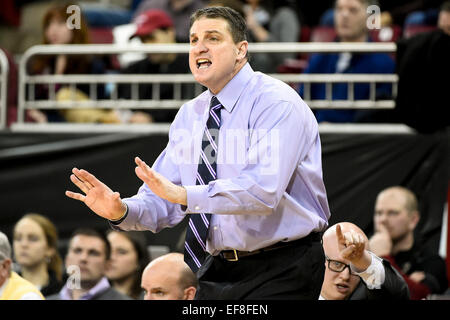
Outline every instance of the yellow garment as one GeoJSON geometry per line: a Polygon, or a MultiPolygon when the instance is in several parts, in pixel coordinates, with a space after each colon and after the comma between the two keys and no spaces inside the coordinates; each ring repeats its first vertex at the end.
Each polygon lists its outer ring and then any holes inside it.
{"type": "Polygon", "coordinates": [[[21,277],[15,272],[11,272],[11,276],[9,277],[8,282],[0,298],[0,300],[20,300],[24,294],[32,292],[37,294],[42,297],[43,301],[45,299],[39,290],[30,282],[21,277]]]}
{"type": "MultiPolygon", "coordinates": [[[[121,122],[116,112],[112,110],[106,110],[98,108],[81,108],[75,108],[59,110],[66,121],[70,122],[81,123],[119,123],[121,122]]],[[[68,88],[64,87],[57,91],[56,98],[57,101],[90,101],[87,95],[78,89],[72,90],[68,88]]]]}

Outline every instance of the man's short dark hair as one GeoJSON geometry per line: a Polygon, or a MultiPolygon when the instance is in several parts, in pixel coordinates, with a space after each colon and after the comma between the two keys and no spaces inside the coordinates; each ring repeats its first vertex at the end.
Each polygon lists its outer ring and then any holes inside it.
{"type": "Polygon", "coordinates": [[[103,241],[105,246],[105,255],[107,260],[111,259],[110,258],[111,251],[111,247],[109,242],[106,237],[106,235],[102,232],[94,229],[88,228],[80,228],[75,230],[72,234],[70,238],[69,245],[71,241],[75,236],[82,235],[99,238],[99,239],[103,241]]]}
{"type": "Polygon", "coordinates": [[[190,28],[195,22],[201,18],[208,18],[212,19],[221,18],[227,21],[232,37],[234,42],[237,43],[241,41],[247,40],[247,36],[248,32],[246,22],[242,15],[233,9],[226,7],[214,6],[216,7],[208,7],[200,9],[193,13],[190,18],[190,28]]]}
{"type": "Polygon", "coordinates": [[[440,10],[441,11],[450,12],[450,1],[446,1],[441,5],[440,10]]]}

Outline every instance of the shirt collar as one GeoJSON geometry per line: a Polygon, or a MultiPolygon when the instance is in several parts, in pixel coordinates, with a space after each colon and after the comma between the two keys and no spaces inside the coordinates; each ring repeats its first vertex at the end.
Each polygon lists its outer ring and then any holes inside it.
{"type": "MultiPolygon", "coordinates": [[[[251,79],[254,73],[255,73],[248,62],[239,70],[239,71],[225,86],[216,96],[224,108],[230,113],[231,113],[238,99],[242,93],[250,79],[251,79]]],[[[211,91],[208,91],[210,96],[209,100],[214,96],[211,91]]]]}
{"type": "MultiPolygon", "coordinates": [[[[87,292],[83,294],[80,298],[80,300],[90,300],[96,295],[106,290],[110,287],[110,285],[106,277],[103,277],[98,283],[87,292]]],[[[60,298],[63,300],[72,300],[72,290],[68,288],[68,283],[66,283],[66,284],[60,292],[60,298]]]]}

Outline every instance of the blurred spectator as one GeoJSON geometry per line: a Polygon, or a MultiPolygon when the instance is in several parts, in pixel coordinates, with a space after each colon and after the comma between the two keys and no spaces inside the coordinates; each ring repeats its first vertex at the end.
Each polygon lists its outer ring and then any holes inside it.
{"type": "Polygon", "coordinates": [[[79,3],[82,11],[86,18],[87,22],[90,27],[110,28],[115,26],[129,23],[131,19],[134,10],[132,0],[113,0],[103,1],[93,0],[87,1],[85,0],[79,3]]]}
{"type": "Polygon", "coordinates": [[[122,293],[136,300],[142,300],[144,296],[141,286],[141,277],[144,270],[150,260],[149,254],[144,233],[131,231],[127,232],[111,231],[106,235],[111,247],[111,256],[110,263],[107,270],[106,275],[113,288],[122,293]]]}
{"type": "Polygon", "coordinates": [[[196,276],[184,261],[184,256],[180,253],[170,253],[155,259],[146,267],[142,276],[142,287],[145,291],[145,300],[193,300],[195,296],[197,288],[197,278],[196,276]]]}
{"type": "Polygon", "coordinates": [[[19,267],[19,275],[34,284],[41,292],[45,296],[56,293],[62,288],[62,279],[63,267],[62,260],[58,252],[58,236],[56,227],[49,219],[44,216],[38,214],[30,213],[21,218],[14,226],[13,239],[13,244],[15,261],[19,267]]]}
{"type": "MultiPolygon", "coordinates": [[[[101,59],[86,55],[68,55],[63,54],[56,56],[38,55],[32,58],[28,67],[30,74],[34,75],[39,74],[100,74],[104,72],[104,64],[101,59]]],[[[67,22],[71,13],[67,13],[67,9],[68,5],[56,5],[48,10],[43,19],[43,44],[89,44],[88,29],[84,17],[80,13],[80,27],[69,28],[67,22]]],[[[114,123],[121,122],[117,114],[111,111],[93,108],[72,108],[64,110],[47,110],[43,111],[35,109],[29,111],[29,115],[33,118],[35,122],[59,122],[63,121],[76,122],[97,122],[114,123]]],[[[56,84],[56,100],[61,101],[69,100],[84,101],[88,100],[89,90],[89,85],[85,85],[77,84],[75,92],[62,85],[56,84]]],[[[35,99],[48,99],[49,91],[49,86],[47,84],[36,86],[35,99]]],[[[103,86],[98,85],[96,94],[98,99],[104,96],[103,90],[103,86]]]]}
{"type": "Polygon", "coordinates": [[[438,17],[438,28],[439,28],[445,32],[446,34],[450,36],[450,1],[445,1],[447,2],[444,2],[440,9],[438,17]]]}
{"type": "Polygon", "coordinates": [[[448,95],[448,82],[441,79],[447,79],[450,72],[450,61],[449,57],[450,47],[450,2],[447,1],[441,8],[439,15],[439,29],[432,31],[418,34],[410,38],[397,41],[397,52],[396,57],[398,80],[398,93],[396,99],[396,112],[399,119],[411,127],[422,133],[431,133],[443,130],[450,125],[450,118],[448,114],[448,95]]]}
{"type": "Polygon", "coordinates": [[[407,283],[410,291],[411,299],[416,300],[426,298],[429,293],[440,293],[444,292],[448,285],[446,277],[446,264],[440,256],[421,247],[421,242],[414,238],[414,231],[419,221],[420,217],[417,200],[414,194],[407,188],[395,186],[385,189],[378,194],[375,206],[374,223],[375,233],[370,239],[370,248],[375,254],[388,260],[401,274],[407,283]]]}
{"type": "MultiPolygon", "coordinates": [[[[389,55],[380,53],[365,53],[361,54],[344,52],[339,54],[314,54],[310,57],[308,66],[304,73],[312,74],[316,73],[371,74],[390,74],[394,73],[395,69],[394,61],[389,55]]],[[[367,7],[372,4],[372,0],[337,0],[335,6],[335,27],[339,42],[371,42],[366,22],[367,18],[367,7]]],[[[367,111],[341,110],[333,110],[317,110],[315,113],[318,122],[344,122],[367,121],[371,120],[371,113],[367,111]]],[[[354,84],[354,100],[368,100],[370,96],[370,85],[365,83],[354,84]]],[[[332,96],[332,100],[343,100],[348,99],[348,85],[344,83],[333,84],[332,96]]],[[[325,84],[312,84],[310,99],[326,99],[326,89],[325,84]]],[[[376,99],[384,98],[387,99],[391,97],[391,84],[376,84],[376,99]]],[[[305,97],[304,87],[302,84],[299,91],[301,96],[305,97]]]]}
{"type": "MultiPolygon", "coordinates": [[[[247,0],[248,5],[243,8],[246,16],[247,25],[250,33],[250,42],[298,42],[300,33],[300,22],[293,5],[293,1],[287,0],[280,0],[273,3],[274,7],[273,15],[261,5],[261,0],[247,0]]],[[[296,53],[260,53],[252,55],[252,66],[255,70],[272,73],[276,72],[278,66],[284,63],[286,59],[292,59],[296,57],[296,53]]]]}
{"type": "Polygon", "coordinates": [[[442,0],[399,0],[395,1],[389,0],[379,0],[382,11],[381,16],[382,26],[395,24],[404,27],[408,22],[408,15],[411,19],[412,15],[421,11],[422,14],[419,22],[416,17],[415,20],[408,23],[414,22],[416,24],[436,24],[436,13],[439,6],[442,2],[442,0]]]}
{"type": "Polygon", "coordinates": [[[328,300],[388,300],[409,299],[409,293],[407,285],[401,276],[390,264],[387,260],[383,260],[377,256],[370,252],[367,237],[361,229],[352,223],[347,222],[343,222],[330,227],[323,235],[323,246],[326,258],[325,267],[325,275],[319,299],[328,300]]]}
{"type": "Polygon", "coordinates": [[[185,43],[189,42],[190,17],[193,12],[205,6],[206,2],[205,0],[142,0],[134,14],[134,18],[150,9],[157,9],[162,10],[168,14],[174,23],[176,34],[176,42],[185,43]]]}
{"type": "Polygon", "coordinates": [[[218,6],[228,7],[233,9],[242,15],[242,17],[245,17],[244,6],[244,4],[239,0],[211,0],[207,3],[209,7],[218,6]]]}
{"type": "MultiPolygon", "coordinates": [[[[175,43],[175,31],[172,20],[164,11],[152,9],[144,12],[135,19],[137,26],[136,32],[131,37],[139,37],[144,44],[152,44],[175,43]]],[[[186,54],[157,54],[153,53],[148,55],[145,59],[135,62],[120,71],[123,74],[189,74],[189,69],[188,58],[186,54]]],[[[178,110],[164,109],[153,109],[134,113],[129,121],[135,123],[162,122],[172,122],[178,110]]],[[[138,84],[139,94],[138,99],[152,99],[153,87],[151,83],[138,84]]],[[[165,83],[160,85],[160,99],[174,99],[174,85],[170,83],[165,83]]],[[[128,99],[132,98],[132,86],[129,84],[122,84],[118,86],[118,97],[124,99],[128,99]]],[[[194,96],[194,84],[181,84],[181,99],[192,99],[194,96]]]]}
{"type": "Polygon", "coordinates": [[[110,259],[110,252],[111,250],[109,242],[103,234],[93,229],[78,229],[73,234],[70,240],[69,245],[68,252],[65,259],[65,265],[68,276],[67,282],[59,293],[46,297],[50,300],[128,300],[131,299],[111,287],[105,275],[106,269],[110,259]]]}
{"type": "Polygon", "coordinates": [[[0,300],[43,300],[45,299],[38,289],[33,284],[19,276],[16,272],[12,271],[11,264],[12,266],[11,253],[11,246],[8,239],[5,234],[0,231],[0,300]]]}

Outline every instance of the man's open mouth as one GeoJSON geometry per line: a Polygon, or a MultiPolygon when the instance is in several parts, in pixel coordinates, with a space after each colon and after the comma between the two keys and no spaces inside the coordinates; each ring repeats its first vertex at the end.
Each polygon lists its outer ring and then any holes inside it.
{"type": "Polygon", "coordinates": [[[209,59],[201,58],[203,59],[198,59],[197,62],[197,68],[199,69],[203,69],[207,68],[212,64],[210,60],[209,59]]]}

